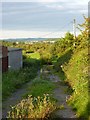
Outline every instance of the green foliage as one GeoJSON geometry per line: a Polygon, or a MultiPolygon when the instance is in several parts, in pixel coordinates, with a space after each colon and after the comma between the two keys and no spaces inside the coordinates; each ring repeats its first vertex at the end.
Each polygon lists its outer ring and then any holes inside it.
{"type": "Polygon", "coordinates": [[[74,39],[73,33],[72,35],[70,32],[67,32],[65,35],[65,39],[69,41],[74,39]]]}
{"type": "Polygon", "coordinates": [[[29,58],[34,59],[38,59],[36,60],[40,59],[40,55],[39,52],[35,52],[33,53],[25,51],[23,51],[24,58],[26,58],[31,59],[29,58]]]}
{"type": "Polygon", "coordinates": [[[73,52],[71,51],[73,50],[68,50],[63,53],[65,54],[63,54],[57,59],[57,63],[59,67],[64,64],[69,62],[69,61],[71,57],[73,52]]]}
{"type": "Polygon", "coordinates": [[[41,57],[41,64],[44,64],[42,65],[47,64],[52,64],[51,60],[51,56],[50,52],[44,51],[46,52],[42,52],[41,57]]]}
{"type": "Polygon", "coordinates": [[[73,35],[71,33],[67,32],[64,38],[62,38],[59,40],[55,42],[55,45],[54,43],[51,50],[52,56],[53,58],[57,58],[64,54],[67,50],[73,49],[73,45],[75,41],[73,38],[73,35]]]}
{"type": "Polygon", "coordinates": [[[35,59],[40,59],[40,54],[37,52],[33,53],[28,54],[29,57],[35,59]]]}
{"type": "Polygon", "coordinates": [[[24,80],[21,81],[19,80],[18,79],[20,76],[17,78],[18,74],[19,74],[19,71],[15,72],[15,71],[9,71],[9,72],[3,74],[3,79],[2,79],[2,96],[4,100],[6,97],[8,97],[11,93],[14,92],[15,89],[18,86],[19,87],[21,85],[21,82],[23,83],[24,82],[24,80]],[[17,79],[16,79],[17,78],[17,79]]]}
{"type": "Polygon", "coordinates": [[[53,50],[52,48],[53,54],[53,59],[56,59],[54,65],[55,65],[55,69],[59,75],[60,75],[61,79],[66,80],[73,90],[73,93],[71,99],[70,97],[70,102],[73,107],[73,108],[77,110],[77,115],[80,117],[88,118],[89,114],[88,115],[88,111],[90,111],[90,104],[88,100],[88,67],[88,43],[90,39],[88,36],[88,19],[84,17],[85,21],[80,27],[84,27],[84,31],[82,31],[81,35],[79,35],[76,39],[71,39],[73,38],[72,36],[70,40],[70,37],[68,32],[65,37],[65,38],[60,39],[60,41],[55,42],[54,46],[53,44],[53,50]],[[71,51],[68,51],[69,50],[71,51]]]}
{"type": "Polygon", "coordinates": [[[70,63],[66,65],[68,66],[65,65],[63,69],[66,75],[67,79],[66,81],[67,81],[74,91],[71,98],[70,97],[70,102],[73,106],[73,107],[77,109],[77,112],[78,116],[84,116],[84,117],[88,116],[87,106],[88,104],[88,61],[87,52],[87,48],[78,52],[75,52],[73,56],[72,55],[72,59],[68,62],[70,63]]]}
{"type": "Polygon", "coordinates": [[[39,78],[35,78],[32,82],[31,86],[28,87],[27,92],[28,90],[27,94],[24,95],[24,97],[26,97],[30,94],[33,94],[31,95],[35,97],[39,96],[43,96],[43,94],[50,94],[55,87],[55,85],[51,82],[50,81],[45,79],[46,80],[39,78]]]}
{"type": "Polygon", "coordinates": [[[29,59],[31,60],[26,59],[24,62],[24,68],[21,69],[17,71],[12,71],[14,70],[10,71],[7,71],[9,72],[3,73],[2,79],[3,77],[2,82],[2,96],[4,100],[6,98],[9,97],[9,95],[11,95],[15,90],[19,88],[25,83],[29,81],[30,81],[36,77],[38,69],[40,68],[39,61],[38,61],[34,59],[29,59]]]}
{"type": "Polygon", "coordinates": [[[60,76],[61,80],[65,80],[66,78],[65,74],[62,69],[63,68],[63,64],[67,64],[69,61],[72,55],[72,50],[69,50],[67,51],[63,54],[59,57],[61,58],[58,58],[56,62],[54,64],[54,69],[59,76],[60,76]]]}
{"type": "Polygon", "coordinates": [[[39,96],[37,97],[33,97],[29,95],[27,99],[23,99],[20,103],[12,107],[10,112],[8,114],[8,118],[13,119],[13,118],[16,119],[16,118],[21,119],[29,118],[32,119],[43,119],[48,118],[51,113],[56,109],[55,104],[55,103],[51,101],[49,96],[46,94],[43,98],[39,96]]]}
{"type": "Polygon", "coordinates": [[[83,14],[84,22],[85,23],[79,24],[78,30],[79,29],[81,31],[82,39],[88,39],[89,35],[90,25],[90,18],[88,17],[87,19],[83,14]]]}

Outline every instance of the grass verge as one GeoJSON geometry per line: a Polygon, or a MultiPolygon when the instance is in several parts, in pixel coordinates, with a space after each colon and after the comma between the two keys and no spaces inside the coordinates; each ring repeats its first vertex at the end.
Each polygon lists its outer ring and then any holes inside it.
{"type": "Polygon", "coordinates": [[[15,90],[19,88],[25,83],[30,81],[36,77],[37,76],[37,72],[40,66],[39,65],[39,61],[38,61],[34,59],[26,59],[24,62],[24,67],[22,69],[14,71],[14,70],[9,71],[5,73],[3,73],[2,80],[2,97],[4,101],[7,97],[9,97],[14,91],[15,93],[15,90]]]}
{"type": "Polygon", "coordinates": [[[76,51],[73,55],[70,61],[69,60],[69,64],[65,65],[64,66],[63,70],[64,70],[66,77],[67,75],[67,80],[66,80],[72,88],[73,89],[73,93],[70,99],[69,98],[69,102],[73,107],[73,108],[77,110],[77,115],[80,117],[87,118],[89,114],[88,115],[88,111],[90,111],[89,103],[88,90],[88,57],[87,57],[88,55],[87,48],[83,49],[79,50],[81,51],[76,51]]]}
{"type": "Polygon", "coordinates": [[[55,85],[50,81],[46,79],[42,79],[37,77],[38,78],[36,78],[32,81],[32,85],[27,88],[27,94],[24,95],[24,97],[26,97],[30,94],[35,97],[39,96],[43,96],[43,94],[51,94],[53,90],[55,87],[55,85]]]}

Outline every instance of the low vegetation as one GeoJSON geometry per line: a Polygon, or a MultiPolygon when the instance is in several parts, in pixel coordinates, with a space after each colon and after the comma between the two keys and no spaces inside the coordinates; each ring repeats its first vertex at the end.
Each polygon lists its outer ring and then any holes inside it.
{"type": "Polygon", "coordinates": [[[70,105],[71,103],[74,109],[77,109],[77,115],[80,116],[84,117],[88,116],[88,99],[89,101],[88,94],[88,61],[87,52],[87,48],[85,49],[75,53],[74,54],[72,57],[72,59],[70,60],[68,65],[65,65],[63,69],[65,73],[67,79],[66,80],[72,88],[73,89],[73,93],[72,96],[69,101],[70,101],[70,105]]]}
{"type": "Polygon", "coordinates": [[[42,119],[48,118],[51,113],[55,110],[55,103],[53,102],[51,102],[50,98],[46,93],[43,98],[39,96],[37,97],[33,97],[29,95],[27,99],[23,99],[20,103],[12,107],[10,112],[8,114],[8,118],[12,118],[10,119],[14,118],[15,120],[15,118],[22,119],[28,118],[33,119],[39,119],[37,118],[42,119]]]}
{"type": "Polygon", "coordinates": [[[7,97],[8,97],[14,92],[22,86],[27,82],[32,81],[32,79],[33,79],[37,76],[37,72],[40,67],[39,65],[39,61],[38,61],[34,59],[25,59],[24,61],[24,65],[22,69],[16,71],[12,70],[9,71],[3,74],[2,79],[3,77],[2,82],[2,97],[4,101],[7,97]]]}
{"type": "Polygon", "coordinates": [[[87,119],[89,116],[90,106],[89,102],[88,85],[88,40],[90,40],[90,38],[88,38],[88,33],[87,18],[85,18],[85,24],[80,25],[80,27],[84,27],[84,30],[81,35],[80,35],[74,40],[72,40],[73,43],[70,48],[68,44],[64,47],[64,51],[63,52],[63,47],[59,47],[61,48],[63,53],[59,53],[56,50],[56,55],[57,60],[55,64],[55,68],[56,72],[60,75],[61,79],[68,83],[68,84],[72,89],[72,95],[68,101],[69,104],[72,105],[73,109],[76,110],[77,114],[78,117],[85,118],[87,119]],[[67,51],[69,47],[69,49],[71,50],[67,51]],[[59,55],[57,54],[61,54],[59,55]],[[59,58],[57,57],[59,56],[59,58]],[[66,51],[68,52],[65,52],[66,51]]]}
{"type": "Polygon", "coordinates": [[[46,79],[38,78],[39,77],[35,78],[32,82],[31,87],[30,85],[27,89],[27,94],[24,95],[24,97],[26,97],[30,94],[34,97],[40,96],[43,97],[43,94],[51,94],[53,89],[55,88],[55,85],[53,83],[46,79]]]}

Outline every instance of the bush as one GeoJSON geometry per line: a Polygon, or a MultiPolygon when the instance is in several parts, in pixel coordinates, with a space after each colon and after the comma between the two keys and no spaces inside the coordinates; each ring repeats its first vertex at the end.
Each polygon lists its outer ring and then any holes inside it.
{"type": "Polygon", "coordinates": [[[72,108],[77,109],[77,112],[78,116],[88,117],[88,101],[89,103],[88,98],[89,100],[88,95],[88,59],[87,55],[88,57],[87,53],[88,54],[87,50],[88,52],[87,47],[86,49],[82,49],[79,51],[74,53],[70,61],[69,60],[69,64],[65,65],[63,69],[67,78],[67,80],[66,80],[72,88],[74,92],[73,93],[71,98],[70,99],[70,104],[74,107],[72,108]]]}

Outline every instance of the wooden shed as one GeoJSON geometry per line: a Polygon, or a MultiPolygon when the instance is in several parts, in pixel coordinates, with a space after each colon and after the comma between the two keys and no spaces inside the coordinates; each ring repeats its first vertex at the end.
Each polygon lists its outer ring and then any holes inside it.
{"type": "Polygon", "coordinates": [[[9,70],[7,69],[11,69],[16,70],[22,68],[23,64],[22,66],[22,49],[20,48],[8,48],[4,46],[0,46],[0,72],[5,72],[9,70]]]}
{"type": "Polygon", "coordinates": [[[11,69],[16,70],[22,68],[22,49],[20,48],[8,48],[8,68],[11,69]]]}
{"type": "Polygon", "coordinates": [[[8,70],[8,51],[7,47],[3,46],[0,46],[0,71],[5,72],[8,70]]]}

